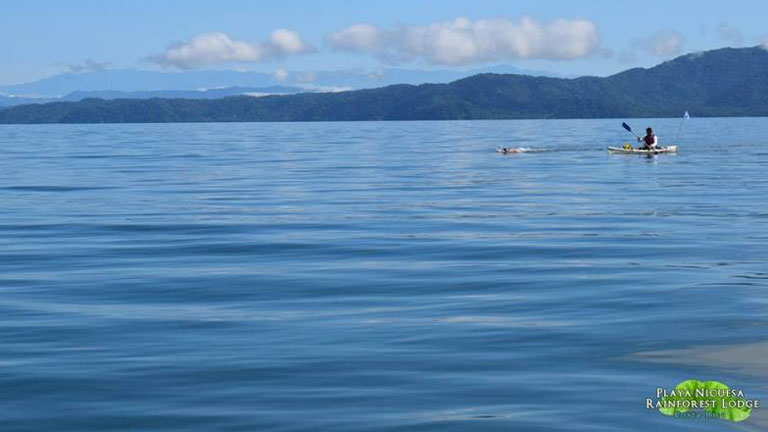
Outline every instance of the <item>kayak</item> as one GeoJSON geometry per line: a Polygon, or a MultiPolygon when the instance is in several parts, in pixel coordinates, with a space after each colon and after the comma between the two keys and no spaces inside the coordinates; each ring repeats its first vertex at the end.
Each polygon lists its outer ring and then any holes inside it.
{"type": "Polygon", "coordinates": [[[639,154],[650,155],[670,153],[676,153],[678,147],[674,146],[662,147],[654,150],[650,150],[638,148],[627,149],[620,147],[612,147],[608,147],[609,152],[613,153],[622,154],[639,154]]]}

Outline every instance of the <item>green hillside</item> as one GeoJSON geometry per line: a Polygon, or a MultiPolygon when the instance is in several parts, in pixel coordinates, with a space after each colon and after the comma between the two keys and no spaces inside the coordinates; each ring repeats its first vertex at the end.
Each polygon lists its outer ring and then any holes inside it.
{"type": "Polygon", "coordinates": [[[13,107],[0,111],[0,123],[96,123],[303,121],[408,120],[651,117],[678,116],[686,109],[698,116],[768,116],[768,51],[760,47],[734,49],[728,48],[683,56],[648,69],[632,69],[606,78],[588,77],[565,79],[515,75],[481,74],[447,84],[401,85],[351,92],[261,97],[234,97],[212,100],[164,99],[88,99],[78,102],[61,102],[13,107]]]}

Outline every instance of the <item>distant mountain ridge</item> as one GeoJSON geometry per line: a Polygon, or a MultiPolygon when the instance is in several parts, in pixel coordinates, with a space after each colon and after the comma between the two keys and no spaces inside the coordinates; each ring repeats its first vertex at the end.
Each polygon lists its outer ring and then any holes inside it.
{"type": "Polygon", "coordinates": [[[3,109],[4,107],[20,105],[29,104],[53,102],[59,100],[54,98],[31,98],[11,96],[12,97],[0,95],[0,109],[3,109]]]}
{"type": "Polygon", "coordinates": [[[285,95],[312,91],[298,87],[276,86],[255,88],[245,87],[231,87],[198,91],[194,90],[167,90],[145,91],[78,91],[70,93],[60,98],[38,98],[8,97],[0,96],[0,108],[4,107],[29,104],[36,104],[63,101],[74,102],[89,98],[110,99],[139,99],[162,98],[201,99],[216,99],[225,97],[245,95],[250,96],[285,95]]]}
{"type": "Polygon", "coordinates": [[[318,90],[343,88],[356,89],[378,87],[395,84],[445,83],[480,73],[488,72],[525,74],[539,76],[556,76],[552,73],[526,70],[507,65],[484,68],[470,71],[450,70],[426,70],[387,68],[376,71],[354,70],[295,72],[285,72],[284,81],[278,81],[273,74],[249,71],[211,70],[174,72],[150,71],[128,69],[118,70],[104,70],[76,73],[65,73],[28,83],[0,86],[0,97],[4,96],[49,98],[61,98],[65,95],[75,92],[115,91],[132,92],[157,91],[196,91],[208,89],[236,87],[253,87],[287,86],[318,90]]]}
{"type": "Polygon", "coordinates": [[[257,98],[235,97],[212,100],[155,99],[149,100],[112,100],[88,99],[75,103],[62,102],[14,107],[0,111],[0,123],[197,122],[266,121],[417,120],[551,118],[678,117],[687,109],[696,116],[768,116],[768,51],[761,47],[748,48],[728,48],[686,55],[648,69],[635,68],[606,78],[592,77],[564,79],[515,75],[483,74],[459,80],[449,84],[397,85],[375,89],[323,94],[303,94],[257,98]]]}

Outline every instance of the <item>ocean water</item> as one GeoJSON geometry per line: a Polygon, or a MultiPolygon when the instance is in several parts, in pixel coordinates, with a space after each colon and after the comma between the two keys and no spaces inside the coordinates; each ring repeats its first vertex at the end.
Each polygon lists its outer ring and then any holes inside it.
{"type": "Polygon", "coordinates": [[[493,431],[766,430],[768,407],[741,423],[669,417],[645,408],[658,387],[670,389],[685,379],[718,380],[768,404],[768,235],[768,119],[691,119],[675,141],[680,120],[626,120],[638,131],[652,124],[664,144],[679,143],[680,154],[650,157],[607,154],[604,147],[633,139],[616,120],[239,124],[74,125],[0,126],[0,431],[493,431]],[[537,152],[508,155],[494,153],[496,146],[523,146],[537,152]]]}

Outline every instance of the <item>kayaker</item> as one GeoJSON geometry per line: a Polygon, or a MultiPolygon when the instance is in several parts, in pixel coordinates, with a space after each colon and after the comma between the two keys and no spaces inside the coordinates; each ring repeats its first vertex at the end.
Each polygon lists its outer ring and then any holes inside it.
{"type": "Polygon", "coordinates": [[[646,136],[642,138],[638,138],[638,142],[643,142],[644,144],[643,148],[647,150],[654,150],[658,148],[658,137],[654,135],[652,128],[648,127],[646,130],[646,136]]]}

